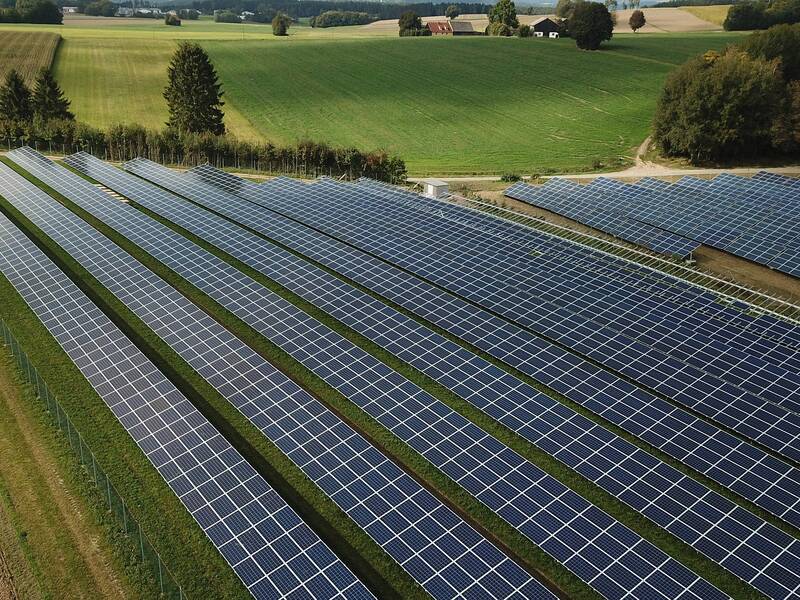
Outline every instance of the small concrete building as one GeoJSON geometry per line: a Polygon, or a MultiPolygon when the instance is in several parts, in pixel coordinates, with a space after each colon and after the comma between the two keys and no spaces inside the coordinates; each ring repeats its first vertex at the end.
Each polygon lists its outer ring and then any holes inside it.
{"type": "Polygon", "coordinates": [[[559,28],[558,24],[553,20],[548,17],[542,17],[530,23],[532,35],[541,33],[541,36],[537,35],[535,37],[554,37],[549,34],[558,32],[559,28]]]}
{"type": "Polygon", "coordinates": [[[426,196],[433,198],[439,198],[448,193],[449,188],[447,182],[437,179],[427,179],[420,181],[423,187],[423,191],[426,196]]]}
{"type": "Polygon", "coordinates": [[[427,28],[431,31],[431,35],[434,36],[453,35],[453,31],[448,21],[431,21],[426,24],[427,28]]]}

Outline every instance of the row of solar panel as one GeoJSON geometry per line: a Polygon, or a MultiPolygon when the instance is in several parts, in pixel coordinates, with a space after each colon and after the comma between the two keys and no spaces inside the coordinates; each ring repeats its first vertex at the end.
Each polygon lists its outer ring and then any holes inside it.
{"type": "Polygon", "coordinates": [[[603,219],[628,220],[642,226],[656,227],[729,252],[793,275],[800,275],[800,203],[795,179],[763,172],[750,179],[723,174],[710,181],[686,177],[671,185],[655,179],[646,179],[633,186],[601,177],[585,187],[563,180],[553,180],[542,186],[530,186],[520,182],[505,192],[510,197],[569,217],[627,240],[649,247],[623,228],[603,227],[603,219]]]}
{"type": "MultiPolygon", "coordinates": [[[[248,311],[264,315],[267,308],[280,307],[280,317],[270,310],[268,315],[277,323],[274,330],[255,327],[278,344],[283,335],[286,349],[294,354],[303,350],[320,365],[315,370],[328,380],[338,377],[351,398],[490,507],[608,597],[621,597],[632,592],[622,581],[632,582],[635,597],[671,597],[675,594],[699,595],[692,581],[696,576],[606,515],[446,407],[372,359],[359,355],[359,350],[328,331],[319,336],[323,326],[279,304],[279,298],[259,307],[248,302],[239,290],[251,288],[263,301],[271,293],[220,264],[208,266],[219,259],[201,250],[130,207],[99,198],[95,201],[87,199],[93,194],[102,194],[84,181],[28,153],[16,152],[11,156],[36,175],[138,243],[143,248],[204,289],[204,280],[213,274],[206,291],[225,305],[225,297],[236,297],[236,304],[226,305],[245,319],[248,311]],[[381,383],[390,384],[381,391],[381,383]]],[[[132,284],[142,303],[148,302],[146,283],[133,280],[132,284]]],[[[91,245],[108,255],[113,249],[96,238],[91,245]]],[[[73,222],[69,228],[77,237],[89,235],[73,222]]],[[[169,316],[172,307],[160,298],[159,304],[169,316]]],[[[118,255],[113,259],[118,268],[125,261],[118,255]]],[[[200,369],[201,374],[209,378],[210,371],[200,369]]],[[[96,273],[99,280],[106,278],[105,273],[96,273]]],[[[369,532],[371,523],[362,524],[369,532]]]]}
{"type": "MultiPolygon", "coordinates": [[[[525,571],[477,532],[334,414],[135,259],[54,200],[18,176],[6,174],[16,185],[3,196],[72,256],[136,314],[288,456],[311,479],[427,590],[435,598],[452,598],[465,592],[476,597],[498,594],[504,597],[550,597],[549,593],[525,571]]],[[[60,175],[59,190],[91,207],[128,209],[126,216],[150,219],[123,204],[115,202],[83,180],[28,150],[14,153],[13,158],[49,182],[60,175]]],[[[551,509],[571,500],[569,491],[552,488],[551,509]]],[[[180,236],[153,221],[168,241],[180,241],[180,236]]],[[[236,552],[247,553],[249,539],[231,541],[236,552]]],[[[602,523],[606,515],[589,512],[581,517],[602,523]]],[[[626,543],[638,545],[623,528],[621,534],[626,543]]],[[[302,570],[289,575],[301,579],[306,575],[302,570]]],[[[606,536],[618,531],[610,522],[606,536]]]]}
{"type": "MultiPolygon", "coordinates": [[[[284,206],[280,208],[295,218],[314,218],[314,225],[326,231],[341,234],[384,258],[419,274],[505,316],[614,368],[622,373],[719,421],[791,458],[797,458],[798,452],[792,443],[800,431],[798,416],[752,392],[659,350],[639,342],[630,335],[593,321],[590,314],[583,316],[553,302],[534,296],[524,285],[527,263],[541,259],[540,255],[524,260],[502,260],[488,252],[491,246],[510,246],[477,230],[465,232],[463,226],[401,206],[383,203],[379,209],[392,211],[381,215],[381,224],[372,223],[369,204],[357,201],[357,191],[346,195],[351,203],[344,210],[340,202],[320,202],[313,206],[284,206]]],[[[561,287],[562,301],[568,305],[571,296],[561,287]]],[[[287,202],[284,197],[269,199],[272,203],[287,202]]],[[[335,187],[336,183],[322,182],[316,185],[335,187]]],[[[545,247],[529,247],[529,254],[545,247]]],[[[624,303],[619,311],[626,312],[624,303]]]]}
{"type": "MultiPolygon", "coordinates": [[[[406,353],[406,354],[405,358],[411,362],[417,361],[422,360],[420,357],[416,357],[413,353],[406,353]]],[[[572,430],[568,429],[565,431],[561,431],[562,435],[566,435],[568,440],[570,435],[566,432],[573,433],[576,431],[580,431],[580,425],[582,425],[583,424],[578,424],[578,428],[572,430]]],[[[347,310],[351,310],[354,308],[354,304],[347,303],[343,305],[342,304],[342,308],[346,308],[347,310]]],[[[552,449],[555,451],[558,449],[558,445],[557,441],[554,439],[550,441],[553,443],[552,449]]],[[[399,337],[403,341],[410,341],[407,339],[408,333],[409,332],[405,332],[404,334],[399,337]],[[406,339],[403,339],[403,336],[406,336],[406,339]]],[[[384,329],[380,331],[380,335],[381,335],[385,337],[387,333],[387,329],[384,329]]],[[[617,454],[613,454],[609,455],[609,461],[611,458],[615,458],[615,459],[619,458],[617,454]]],[[[331,297],[331,303],[332,301],[333,303],[329,305],[335,308],[336,304],[332,299],[334,297],[331,297]]],[[[391,331],[394,335],[395,331],[391,328],[388,330],[391,331]]],[[[357,321],[356,323],[349,323],[352,325],[358,325],[357,321]]],[[[460,379],[463,383],[464,379],[465,378],[461,377],[460,378],[460,379]]],[[[718,555],[719,553],[719,549],[717,547],[716,551],[718,555]]],[[[358,308],[362,308],[360,304],[358,304],[358,308]]],[[[426,346],[421,346],[420,349],[421,352],[421,349],[426,346]]],[[[498,382],[499,381],[503,378],[498,378],[498,382]]],[[[393,342],[396,343],[396,337],[393,342]]],[[[574,426],[577,424],[573,423],[571,424],[574,426]]],[[[388,343],[392,343],[391,339],[388,343]]],[[[605,443],[609,443],[607,439],[605,443]]],[[[341,292],[341,289],[336,291],[341,292]]],[[[650,469],[654,468],[651,465],[650,469]]],[[[469,376],[474,376],[474,373],[471,375],[469,376]]],[[[563,453],[566,455],[567,453],[568,452],[563,453]]],[[[713,515],[715,513],[709,513],[713,515]]],[[[107,181],[106,183],[110,185],[107,181]]],[[[477,371],[480,372],[480,369],[477,371]]],[[[114,187],[113,185],[110,187],[114,187]]],[[[154,188],[152,189],[156,189],[158,188],[154,188]]],[[[719,507],[720,509],[723,507],[719,507]]],[[[725,524],[723,524],[724,528],[725,524]]],[[[669,480],[669,478],[666,479],[669,480]]],[[[79,165],[74,165],[77,166],[79,165]]],[[[247,232],[242,232],[245,233],[247,232]]],[[[495,375],[497,374],[492,374],[495,375]]],[[[497,414],[499,413],[494,413],[497,414]]],[[[566,421],[561,421],[564,422],[566,421]]]]}
{"type": "MultiPolygon", "coordinates": [[[[233,199],[220,197],[219,193],[207,190],[203,193],[202,189],[195,186],[188,185],[177,176],[155,166],[141,161],[136,161],[135,165],[128,165],[133,170],[139,172],[168,188],[174,189],[202,204],[208,204],[218,210],[229,209],[237,204],[233,199]],[[218,207],[213,204],[214,199],[218,200],[218,207]]],[[[250,214],[245,221],[251,228],[255,220],[250,214]]],[[[175,220],[175,215],[166,213],[162,210],[154,209],[163,215],[175,220]]],[[[303,276],[303,287],[308,287],[305,272],[303,276]]],[[[208,231],[201,231],[209,241],[213,241],[209,236],[208,231]]],[[[253,244],[248,246],[248,252],[253,252],[253,244]]],[[[93,175],[102,181],[103,177],[93,173],[93,175]]],[[[103,182],[114,187],[107,179],[103,182]]],[[[237,187],[244,187],[240,183],[237,187]]],[[[147,206],[152,210],[154,206],[147,206]]],[[[73,165],[78,166],[77,161],[73,165]]],[[[277,268],[283,269],[283,266],[277,268]]]]}
{"type": "MultiPolygon", "coordinates": [[[[128,339],[19,229],[0,213],[0,269],[91,384],[251,592],[256,598],[273,598],[279,595],[314,598],[368,598],[371,594],[252,467],[128,339]],[[246,540],[248,551],[242,552],[236,540],[246,540]],[[292,574],[304,572],[302,580],[292,574]]],[[[14,181],[7,178],[7,167],[0,165],[0,194],[6,196],[14,181]]]]}

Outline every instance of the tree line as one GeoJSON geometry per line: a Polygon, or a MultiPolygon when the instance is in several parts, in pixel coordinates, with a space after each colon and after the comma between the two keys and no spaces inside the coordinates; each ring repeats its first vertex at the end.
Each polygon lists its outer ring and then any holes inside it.
{"type": "Polygon", "coordinates": [[[778,24],[791,24],[800,23],[800,0],[760,0],[740,2],[731,6],[723,24],[724,30],[733,31],[763,30],[778,24]]]}
{"type": "Polygon", "coordinates": [[[326,11],[321,13],[315,17],[311,17],[310,22],[311,27],[323,28],[340,26],[361,25],[367,24],[378,20],[377,16],[365,12],[347,11],[336,10],[338,11],[326,11]]]}
{"type": "Polygon", "coordinates": [[[788,25],[783,24],[751,35],[722,52],[711,51],[690,60],[669,76],[658,103],[654,121],[653,140],[665,156],[685,157],[696,163],[800,155],[800,24],[788,25]]]}
{"type": "MultiPolygon", "coordinates": [[[[239,14],[244,11],[269,14],[284,13],[295,19],[315,16],[327,11],[346,11],[367,13],[375,16],[379,19],[398,19],[403,12],[412,11],[421,16],[429,16],[442,15],[450,3],[430,3],[398,4],[358,0],[280,0],[272,2],[261,0],[194,0],[191,7],[209,15],[218,10],[226,10],[239,14]]],[[[486,13],[491,5],[480,3],[457,3],[461,13],[486,13]]]]}
{"type": "Polygon", "coordinates": [[[49,0],[0,0],[0,23],[24,23],[47,24],[61,24],[63,20],[63,16],[60,9],[56,4],[49,0]]]}

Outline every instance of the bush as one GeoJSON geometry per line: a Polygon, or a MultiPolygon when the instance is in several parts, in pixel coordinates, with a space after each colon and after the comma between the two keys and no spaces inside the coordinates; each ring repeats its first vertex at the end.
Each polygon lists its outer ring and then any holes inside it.
{"type": "Polygon", "coordinates": [[[181,26],[181,19],[177,15],[173,14],[167,14],[165,17],[165,24],[169,26],[181,26]]]}
{"type": "Polygon", "coordinates": [[[512,36],[513,30],[508,25],[502,22],[495,22],[489,24],[486,29],[487,35],[492,36],[512,36]]]}
{"type": "Polygon", "coordinates": [[[241,19],[239,15],[229,10],[215,12],[214,19],[215,22],[224,23],[241,23],[241,19]]]}
{"type": "Polygon", "coordinates": [[[506,173],[500,176],[500,181],[502,182],[513,183],[521,180],[523,178],[519,175],[514,173],[506,173]]]}
{"type": "Polygon", "coordinates": [[[516,35],[519,37],[523,38],[528,37],[531,35],[531,29],[529,25],[523,24],[516,30],[516,35]]]}
{"type": "Polygon", "coordinates": [[[777,60],[771,61],[752,57],[740,50],[733,48],[721,56],[713,52],[689,61],[670,75],[658,103],[655,119],[654,140],[666,156],[684,156],[695,162],[731,159],[787,150],[791,144],[789,126],[791,121],[790,102],[777,60]]]}
{"type": "Polygon", "coordinates": [[[602,42],[612,38],[614,25],[612,17],[605,5],[594,2],[578,2],[573,9],[572,16],[568,22],[569,35],[576,40],[578,48],[586,50],[597,50],[602,42]]]}
{"type": "Polygon", "coordinates": [[[291,19],[286,14],[280,13],[273,18],[272,23],[272,27],[273,35],[278,36],[287,36],[290,25],[291,19]]]}

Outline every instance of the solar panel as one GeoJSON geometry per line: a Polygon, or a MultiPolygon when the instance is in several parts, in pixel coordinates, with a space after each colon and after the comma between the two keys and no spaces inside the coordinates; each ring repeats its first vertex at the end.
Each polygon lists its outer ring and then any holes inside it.
{"type": "MultiPolygon", "coordinates": [[[[601,415],[789,521],[797,520],[798,478],[786,464],[569,353],[394,268],[312,230],[233,197],[187,184],[184,179],[162,168],[150,165],[148,175],[218,212],[239,221],[385,295],[410,310],[474,344],[601,415]]],[[[308,267],[302,267],[303,277],[294,277],[291,272],[298,259],[288,261],[277,251],[259,260],[256,248],[265,244],[261,239],[233,232],[229,224],[214,241],[244,261],[341,318],[378,343],[417,365],[433,350],[455,352],[452,344],[439,344],[405,321],[394,327],[377,326],[366,317],[359,321],[353,317],[369,303],[361,298],[347,303],[348,291],[328,282],[322,288],[333,300],[320,303],[306,282],[308,267]],[[227,242],[238,235],[242,240],[240,253],[227,242]],[[386,336],[406,329],[399,343],[386,336]]],[[[528,424],[529,416],[519,418],[522,394],[497,392],[495,402],[485,400],[479,405],[497,417],[510,410],[517,418],[505,417],[506,426],[536,438],[528,424]]],[[[447,376],[454,367],[451,361],[439,355],[438,364],[447,366],[447,373],[440,374],[441,366],[428,372],[477,404],[479,394],[462,385],[464,376],[447,376]]],[[[148,204],[148,208],[191,228],[183,216],[185,209],[171,210],[162,202],[148,204]]],[[[209,217],[198,231],[208,240],[211,230],[209,217]]],[[[486,365],[472,369],[476,377],[488,369],[486,365]]],[[[380,311],[383,323],[392,311],[385,308],[380,311]]],[[[117,181],[120,190],[136,193],[117,181]]],[[[506,389],[518,390],[518,384],[511,384],[506,389]]]]}
{"type": "Polygon", "coordinates": [[[636,380],[793,459],[800,455],[796,441],[800,430],[800,417],[760,397],[607,327],[602,326],[552,303],[531,296],[518,288],[510,278],[519,277],[518,271],[509,266],[509,276],[500,277],[497,262],[481,260],[477,250],[465,260],[467,245],[476,244],[473,233],[464,234],[463,228],[449,225],[419,212],[408,214],[401,219],[397,205],[382,204],[380,224],[368,215],[378,207],[364,209],[358,198],[366,196],[370,202],[376,201],[370,191],[322,181],[314,189],[328,189],[328,196],[316,194],[313,206],[304,200],[308,195],[295,197],[288,194],[276,194],[268,199],[269,205],[329,233],[346,237],[348,241],[463,295],[470,300],[498,312],[508,318],[562,343],[636,380]],[[423,235],[419,233],[417,223],[422,220],[437,224],[439,232],[423,235]]]}
{"type": "Polygon", "coordinates": [[[536,186],[518,182],[506,190],[505,195],[516,200],[565,216],[609,234],[638,244],[656,252],[680,258],[686,258],[701,245],[698,242],[633,219],[613,209],[609,204],[597,202],[596,191],[584,186],[562,184],[562,180],[550,180],[548,184],[536,186]]]}
{"type": "MultiPolygon", "coordinates": [[[[452,598],[462,593],[518,598],[552,598],[549,591],[334,414],[179,293],[97,231],[21,177],[6,168],[1,171],[3,180],[17,182],[16,189],[4,196],[110,290],[259,429],[435,598],[452,598]]],[[[13,153],[13,157],[45,178],[44,169],[56,166],[31,150],[13,153]]],[[[111,206],[121,206],[115,201],[104,200],[111,206]]],[[[65,178],[66,185],[75,181],[65,178]]]]}
{"type": "MultiPolygon", "coordinates": [[[[125,335],[29,240],[4,215],[0,214],[0,270],[83,374],[255,598],[370,598],[371,594],[289,506],[125,335]],[[303,580],[285,576],[288,571],[304,572],[303,580]]],[[[5,195],[13,182],[1,177],[0,190],[5,195]]],[[[0,164],[0,172],[5,173],[8,168],[0,164]]]]}
{"type": "MultiPolygon", "coordinates": [[[[543,396],[539,401],[539,406],[524,410],[514,403],[529,395],[542,396],[530,388],[524,389],[521,382],[510,383],[513,379],[474,359],[460,371],[459,360],[452,360],[454,352],[424,362],[424,352],[434,354],[435,346],[429,339],[424,344],[421,337],[413,338],[410,326],[404,322],[394,327],[388,324],[389,309],[381,304],[378,310],[381,319],[371,318],[370,327],[380,330],[383,337],[407,328],[407,336],[396,341],[400,348],[407,347],[409,351],[398,355],[435,377],[428,367],[446,366],[448,377],[466,387],[469,392],[461,394],[473,401],[484,390],[501,389],[495,382],[503,384],[509,392],[517,392],[504,399],[512,418],[502,421],[524,434],[532,434],[532,440],[612,493],[621,494],[621,499],[640,509],[645,501],[651,509],[646,514],[702,551],[703,543],[716,536],[706,530],[707,539],[697,542],[703,537],[686,525],[682,520],[707,523],[708,514],[724,514],[735,509],[734,505],[645,454],[600,428],[594,428],[594,435],[585,433],[593,428],[590,422],[543,396]],[[654,486],[652,480],[638,478],[643,473],[650,475],[656,473],[671,484],[654,486]],[[680,516],[658,518],[655,514],[667,515],[671,507],[681,507],[680,516]],[[680,499],[672,498],[657,491],[671,487],[680,499]],[[624,474],[614,476],[615,464],[623,465],[624,474]],[[527,422],[527,427],[514,427],[513,421],[527,422]],[[730,505],[721,513],[722,505],[730,505]],[[687,512],[686,505],[693,505],[687,512]]],[[[259,254],[264,242],[243,233],[238,236],[225,221],[208,215],[186,220],[186,209],[168,206],[172,201],[154,187],[145,191],[139,186],[126,185],[125,178],[99,166],[87,170],[91,175],[134,200],[228,250],[254,266],[271,265],[275,272],[284,272],[284,277],[276,280],[290,286],[294,279],[303,289],[297,291],[313,302],[318,298],[302,292],[311,290],[314,281],[308,265],[300,265],[301,273],[292,273],[291,261],[281,261],[280,253],[259,254]],[[214,223],[218,223],[218,235],[214,235],[214,223]],[[243,250],[237,254],[236,245],[243,250]],[[192,221],[198,225],[193,231],[192,221]]],[[[329,302],[314,302],[330,311],[338,305],[345,313],[335,314],[358,329],[358,323],[351,318],[369,304],[369,299],[362,297],[350,302],[343,302],[351,292],[328,279],[324,284],[330,297],[329,302]]],[[[237,202],[233,197],[220,198],[220,206],[234,207],[237,202]]],[[[162,177],[157,181],[166,187],[182,187],[162,177]]],[[[750,514],[746,528],[753,529],[754,522],[750,514]]],[[[84,160],[69,161],[74,165],[85,164],[84,160]]],[[[273,270],[267,269],[265,273],[275,278],[273,270]]],[[[771,536],[779,531],[768,526],[771,536]]],[[[737,540],[731,550],[741,547],[737,540]]],[[[713,529],[718,524],[712,523],[706,529],[713,529]]],[[[785,535],[785,541],[791,544],[791,538],[785,535]]],[[[757,552],[758,543],[750,548],[757,552]]],[[[447,379],[439,378],[447,386],[447,379]]]]}
{"type": "MultiPolygon", "coordinates": [[[[563,527],[567,506],[590,505],[497,442],[440,403],[421,404],[423,399],[417,392],[411,399],[403,399],[414,388],[409,383],[401,384],[396,373],[378,373],[383,380],[394,381],[395,388],[386,395],[380,386],[359,385],[359,376],[372,377],[376,363],[343,339],[336,339],[327,357],[324,350],[314,351],[304,364],[360,403],[369,398],[364,408],[398,434],[414,447],[493,509],[536,541],[541,543],[543,516],[529,521],[526,512],[547,504],[544,487],[551,493],[561,490],[552,500],[563,504],[559,522],[563,527]],[[414,423],[426,418],[426,411],[447,423],[445,440],[441,435],[444,426],[435,422],[426,423],[435,433],[414,423]],[[374,363],[366,374],[358,372],[359,363],[374,363]],[[343,373],[349,369],[354,375],[342,379],[343,373]]],[[[38,162],[20,160],[44,181],[75,200],[84,208],[128,236],[145,250],[181,274],[194,279],[199,287],[222,298],[237,296],[237,302],[228,307],[281,346],[280,333],[248,317],[259,312],[259,304],[269,293],[241,274],[223,275],[223,266],[209,267],[203,263],[219,261],[211,255],[202,258],[199,248],[128,206],[108,202],[102,195],[94,202],[86,201],[85,196],[98,193],[89,184],[49,167],[40,167],[38,162]],[[205,289],[203,273],[215,271],[214,283],[205,289]],[[254,290],[250,304],[242,290],[254,290]],[[192,256],[191,261],[181,265],[184,256],[192,256]],[[81,195],[75,187],[84,187],[81,195]]],[[[213,222],[226,222],[185,203],[165,212],[162,205],[177,204],[163,192],[112,168],[100,165],[90,171],[93,177],[121,192],[146,207],[170,218],[207,238],[213,222]]],[[[326,343],[312,334],[323,329],[322,325],[274,297],[269,315],[292,331],[293,346],[282,345],[293,355],[297,354],[296,347],[312,350],[326,343]]],[[[584,538],[569,545],[553,543],[555,556],[571,567],[585,564],[588,555],[595,555],[601,543],[616,541],[597,531],[601,539],[589,545],[584,538]]],[[[241,250],[237,254],[242,257],[257,256],[258,238],[236,240],[236,226],[228,225],[221,235],[241,250]]],[[[303,288],[313,285],[312,267],[306,264],[301,276],[303,288]]],[[[571,527],[576,533],[588,525],[583,516],[575,513],[571,527]]],[[[581,567],[578,575],[597,577],[602,573],[581,567]]],[[[276,263],[279,253],[264,256],[263,263],[276,263]]],[[[608,439],[599,439],[596,446],[608,447],[608,439]]],[[[640,487],[643,494],[654,489],[643,483],[640,487]]],[[[70,164],[85,164],[89,159],[71,160],[70,164]]],[[[605,586],[602,574],[593,585],[605,586]]],[[[628,571],[627,577],[642,576],[628,571]]],[[[648,553],[656,549],[646,543],[648,553]]],[[[654,592],[644,584],[648,596],[654,592]]],[[[633,459],[637,469],[643,466],[633,459]]],[[[668,473],[682,479],[680,473],[668,473]]]]}
{"type": "MultiPolygon", "coordinates": [[[[685,176],[673,186],[650,180],[634,186],[598,179],[591,185],[551,194],[547,186],[530,186],[518,183],[506,192],[511,197],[536,204],[591,225],[593,219],[630,219],[644,226],[658,227],[794,275],[800,275],[800,262],[797,251],[800,246],[800,207],[795,189],[778,176],[763,173],[751,179],[723,174],[710,181],[685,176]]],[[[636,228],[619,232],[620,237],[648,246],[646,242],[638,239],[636,228]]]]}

